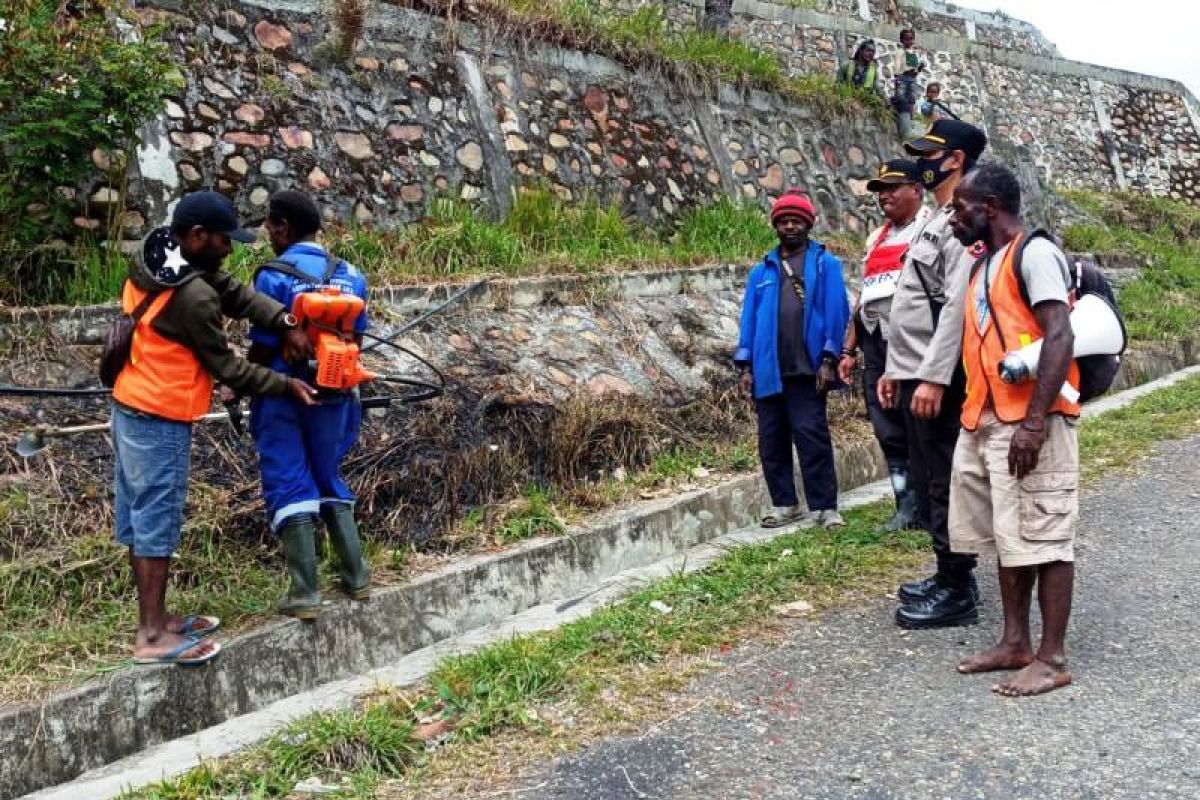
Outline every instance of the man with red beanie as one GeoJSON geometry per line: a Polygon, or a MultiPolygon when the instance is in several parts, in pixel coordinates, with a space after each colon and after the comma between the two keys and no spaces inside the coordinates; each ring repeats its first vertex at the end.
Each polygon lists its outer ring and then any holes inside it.
{"type": "Polygon", "coordinates": [[[750,271],[743,302],[739,340],[734,360],[741,370],[740,388],[754,398],[758,422],[759,455],[774,509],[761,523],[768,528],[788,525],[837,527],[844,524],[837,510],[837,480],[826,410],[826,392],[837,384],[836,362],[850,312],[840,261],[822,245],[808,238],[817,212],[808,196],[792,189],[775,201],[769,217],[781,243],[750,271]],[[799,451],[807,511],[801,512],[795,485],[792,445],[799,451]]]}

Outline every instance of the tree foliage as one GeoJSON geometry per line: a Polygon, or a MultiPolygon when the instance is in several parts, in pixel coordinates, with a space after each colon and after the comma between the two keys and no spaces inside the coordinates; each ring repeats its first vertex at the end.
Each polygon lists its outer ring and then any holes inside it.
{"type": "Polygon", "coordinates": [[[75,268],[64,245],[76,230],[71,221],[83,208],[76,194],[95,173],[93,150],[109,154],[116,179],[143,123],[161,109],[172,68],[165,47],[135,25],[124,0],[7,0],[0,8],[0,301],[42,302],[55,300],[75,268]]]}

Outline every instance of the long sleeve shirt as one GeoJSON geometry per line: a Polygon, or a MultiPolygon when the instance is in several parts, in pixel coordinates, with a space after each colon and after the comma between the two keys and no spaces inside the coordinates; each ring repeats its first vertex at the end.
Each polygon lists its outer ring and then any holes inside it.
{"type": "Polygon", "coordinates": [[[962,335],[966,291],[973,258],[952,234],[949,223],[953,210],[947,205],[935,212],[916,235],[908,251],[892,302],[889,320],[889,344],[886,376],[896,380],[916,380],[944,385],[950,384],[961,357],[962,335]],[[936,323],[932,306],[940,308],[936,323]]]}

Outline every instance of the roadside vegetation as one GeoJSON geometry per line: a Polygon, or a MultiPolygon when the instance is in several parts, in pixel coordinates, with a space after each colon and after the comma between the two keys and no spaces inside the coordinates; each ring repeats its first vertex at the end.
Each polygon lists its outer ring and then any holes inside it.
{"type": "MultiPolygon", "coordinates": [[[[204,766],[185,775],[127,795],[130,800],[202,800],[232,795],[267,798],[286,797],[294,782],[315,776],[345,799],[408,797],[407,788],[432,781],[445,793],[491,767],[482,763],[493,740],[502,752],[518,740],[552,751],[582,735],[628,725],[660,695],[679,686],[679,676],[713,667],[722,652],[747,639],[763,637],[778,628],[783,606],[801,600],[818,609],[889,588],[928,556],[924,533],[884,537],[873,532],[890,511],[883,503],[846,513],[847,527],[837,533],[821,530],[787,534],[765,544],[739,547],[702,571],[668,577],[590,616],[545,633],[514,638],[441,663],[425,684],[408,690],[386,689],[364,699],[357,710],[308,717],[243,755],[204,766]],[[313,740],[315,731],[333,728],[358,747],[331,746],[298,760],[294,742],[313,740]],[[392,734],[383,738],[393,758],[384,765],[374,743],[381,729],[392,734]],[[438,746],[427,754],[427,741],[438,746]]],[[[1200,431],[1200,378],[1192,378],[1142,398],[1127,409],[1084,421],[1081,434],[1082,466],[1093,477],[1116,467],[1132,467],[1159,439],[1184,437],[1200,431]]]]}
{"type": "Polygon", "coordinates": [[[1105,254],[1119,254],[1135,258],[1142,268],[1139,277],[1122,289],[1119,298],[1131,339],[1181,341],[1193,338],[1200,324],[1200,208],[1185,202],[1128,193],[1068,192],[1065,197],[1091,216],[1091,221],[1070,226],[1063,232],[1067,247],[1072,250],[1105,254]]]}
{"type": "MultiPolygon", "coordinates": [[[[391,230],[332,228],[324,235],[336,252],[363,270],[376,286],[428,280],[480,275],[578,274],[657,266],[682,266],[709,263],[742,263],[759,258],[777,242],[765,215],[759,206],[723,200],[691,210],[670,228],[657,229],[623,215],[617,204],[604,204],[592,196],[567,204],[545,186],[518,192],[510,213],[500,221],[487,220],[469,203],[445,198],[432,201],[429,215],[418,223],[391,230]]],[[[249,269],[267,258],[266,243],[238,248],[230,264],[235,269],[249,269]]]]}
{"type": "MultiPolygon", "coordinates": [[[[348,476],[359,497],[360,521],[378,583],[395,583],[457,554],[493,549],[536,536],[561,534],[589,514],[638,498],[665,496],[755,468],[751,407],[728,388],[671,413],[644,401],[596,403],[581,398],[558,407],[511,407],[488,423],[473,415],[479,398],[447,398],[414,414],[367,421],[362,443],[348,463],[348,476]]],[[[33,421],[7,411],[0,429],[0,473],[19,480],[0,483],[0,657],[0,703],[22,701],[125,665],[137,611],[125,553],[112,539],[109,448],[101,436],[80,438],[26,463],[12,452],[19,431],[33,421]]],[[[248,443],[218,425],[197,427],[189,501],[179,555],[172,565],[171,608],[220,615],[230,633],[270,620],[284,584],[277,542],[268,533],[261,510],[255,465],[248,443]]],[[[868,435],[850,397],[835,401],[831,414],[840,442],[854,442],[868,435]]],[[[334,585],[333,564],[325,569],[324,584],[334,585]]]]}
{"type": "Polygon", "coordinates": [[[164,96],[176,86],[178,77],[154,29],[138,37],[114,36],[114,22],[130,23],[133,15],[128,3],[117,0],[92,0],[86,3],[65,3],[60,0],[6,0],[0,12],[0,221],[0,303],[43,303],[66,299],[98,281],[100,268],[84,248],[69,242],[120,232],[124,210],[125,166],[141,125],[161,109],[164,96]],[[105,230],[81,231],[72,218],[89,203],[106,222],[105,230]],[[78,196],[83,187],[96,183],[92,196],[78,196]]]}

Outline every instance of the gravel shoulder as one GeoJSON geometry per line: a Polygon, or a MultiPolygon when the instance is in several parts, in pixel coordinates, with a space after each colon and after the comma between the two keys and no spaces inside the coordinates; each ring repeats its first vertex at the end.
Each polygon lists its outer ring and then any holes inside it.
{"type": "Polygon", "coordinates": [[[1200,509],[1200,437],[1162,444],[1136,475],[1109,476],[1089,489],[1083,498],[1075,608],[1068,645],[1076,684],[1041,698],[1001,699],[989,692],[994,676],[959,676],[953,668],[960,658],[990,643],[999,632],[1000,612],[994,569],[983,570],[984,610],[978,627],[929,632],[902,633],[891,621],[892,603],[884,598],[795,626],[782,644],[746,646],[729,657],[728,668],[697,683],[677,704],[688,712],[642,736],[609,739],[532,771],[509,793],[523,798],[589,800],[823,799],[998,800],[1041,797],[1151,800],[1200,797],[1200,679],[1193,667],[1200,648],[1200,589],[1195,578],[1200,552],[1196,512],[1200,509]]]}

